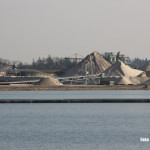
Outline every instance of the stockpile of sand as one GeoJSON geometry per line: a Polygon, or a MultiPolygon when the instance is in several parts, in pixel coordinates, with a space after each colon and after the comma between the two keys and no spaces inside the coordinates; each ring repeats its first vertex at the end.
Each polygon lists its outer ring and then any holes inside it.
{"type": "Polygon", "coordinates": [[[144,76],[143,71],[135,69],[133,69],[119,60],[117,60],[116,63],[111,66],[106,70],[104,72],[106,77],[110,77],[115,83],[116,84],[122,84],[126,85],[131,84],[135,85],[140,84],[146,81],[148,77],[144,76]]]}
{"type": "Polygon", "coordinates": [[[57,79],[50,77],[46,78],[39,79],[41,80],[34,85],[46,86],[57,85],[62,85],[62,83],[60,83],[57,79]]]}
{"type": "Polygon", "coordinates": [[[105,76],[120,76],[131,77],[135,77],[142,73],[143,71],[135,69],[133,69],[127,65],[126,65],[122,62],[119,60],[117,60],[116,63],[115,63],[102,73],[105,73],[105,76]]]}
{"type": "Polygon", "coordinates": [[[133,84],[131,80],[129,78],[122,76],[124,77],[120,77],[117,83],[118,84],[122,84],[120,85],[125,84],[126,85],[133,84]]]}
{"type": "Polygon", "coordinates": [[[0,76],[5,76],[6,74],[6,72],[0,72],[0,76]]]}
{"type": "Polygon", "coordinates": [[[111,66],[110,63],[105,60],[99,53],[95,51],[96,52],[94,52],[89,55],[74,67],[66,71],[63,76],[74,76],[85,75],[87,71],[88,73],[89,74],[97,74],[101,73],[109,67],[111,66]]]}
{"type": "Polygon", "coordinates": [[[146,72],[143,71],[142,73],[137,76],[138,77],[147,77],[146,72]]]}
{"type": "Polygon", "coordinates": [[[145,82],[150,78],[146,77],[129,77],[130,81],[132,81],[133,85],[143,84],[145,82]]]}
{"type": "Polygon", "coordinates": [[[141,66],[141,70],[146,71],[150,71],[150,59],[142,68],[141,66]]]}

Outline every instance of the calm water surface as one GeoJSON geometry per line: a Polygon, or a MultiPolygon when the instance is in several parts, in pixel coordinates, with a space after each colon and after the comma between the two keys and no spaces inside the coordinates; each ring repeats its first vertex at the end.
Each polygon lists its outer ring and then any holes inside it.
{"type": "Polygon", "coordinates": [[[72,104],[74,103],[62,104],[55,104],[0,104],[0,149],[3,150],[150,150],[150,142],[146,143],[140,141],[140,137],[146,137],[150,138],[150,104],[146,103],[136,104],[133,103],[129,104],[128,103],[122,104],[117,103],[113,104],[109,103],[106,104],[102,103],[96,103],[72,104]]]}
{"type": "Polygon", "coordinates": [[[9,99],[41,99],[39,100],[46,99],[50,100],[61,99],[116,99],[114,98],[123,99],[141,99],[139,98],[146,99],[150,99],[150,91],[142,90],[123,90],[119,91],[115,90],[111,90],[105,91],[105,90],[103,91],[0,91],[0,100],[9,99]]]}

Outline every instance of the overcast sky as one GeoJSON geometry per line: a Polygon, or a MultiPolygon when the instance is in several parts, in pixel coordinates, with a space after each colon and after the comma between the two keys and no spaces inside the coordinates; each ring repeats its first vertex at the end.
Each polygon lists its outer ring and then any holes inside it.
{"type": "Polygon", "coordinates": [[[0,57],[3,58],[13,60],[21,60],[24,62],[32,62],[32,58],[47,57],[48,55],[62,57],[71,55],[75,53],[78,53],[84,56],[96,50],[102,53],[106,51],[110,52],[111,51],[115,53],[118,51],[132,58],[137,57],[146,58],[150,59],[150,0],[0,0],[0,57]]]}

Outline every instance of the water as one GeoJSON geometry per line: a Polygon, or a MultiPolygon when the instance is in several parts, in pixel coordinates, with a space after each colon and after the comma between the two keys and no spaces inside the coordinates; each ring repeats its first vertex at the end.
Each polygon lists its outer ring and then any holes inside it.
{"type": "MultiPolygon", "coordinates": [[[[90,103],[92,104],[84,103],[79,103],[75,104],[71,103],[63,104],[58,103],[54,104],[0,104],[0,149],[5,150],[79,150],[143,150],[149,150],[150,146],[150,142],[140,142],[140,137],[145,137],[150,139],[150,103],[123,103],[125,104],[117,103],[90,103]]],[[[150,99],[150,91],[0,91],[0,100],[9,99],[50,99],[99,99],[113,99],[117,98],[122,99],[134,98],[150,99]]]]}
{"type": "Polygon", "coordinates": [[[145,90],[120,90],[122,91],[116,90],[111,90],[105,91],[106,90],[102,91],[0,91],[0,100],[9,99],[20,99],[18,100],[24,99],[28,99],[26,100],[33,99],[38,99],[43,100],[41,99],[48,100],[65,99],[116,99],[114,98],[121,99],[150,99],[150,92],[145,90]]]}
{"type": "Polygon", "coordinates": [[[140,142],[140,137],[145,137],[150,138],[150,104],[148,103],[135,104],[133,103],[128,104],[128,103],[123,104],[119,103],[114,104],[110,103],[93,103],[89,104],[87,103],[81,104],[79,103],[75,104],[71,103],[65,104],[60,103],[54,104],[0,104],[0,149],[3,150],[70,150],[136,150],[149,150],[150,146],[150,142],[140,142]]]}

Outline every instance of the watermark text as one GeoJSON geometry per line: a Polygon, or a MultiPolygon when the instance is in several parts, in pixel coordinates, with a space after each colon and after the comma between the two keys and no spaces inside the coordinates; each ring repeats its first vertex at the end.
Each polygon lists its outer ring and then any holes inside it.
{"type": "Polygon", "coordinates": [[[140,142],[149,142],[149,138],[143,137],[145,138],[141,137],[140,140],[140,142]]]}

